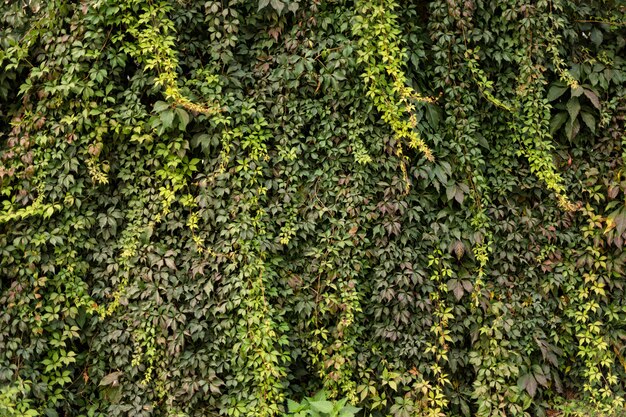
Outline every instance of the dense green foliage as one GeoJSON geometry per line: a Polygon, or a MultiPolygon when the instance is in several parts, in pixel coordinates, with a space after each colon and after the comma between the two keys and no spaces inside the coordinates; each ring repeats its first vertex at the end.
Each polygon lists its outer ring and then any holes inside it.
{"type": "Polygon", "coordinates": [[[626,384],[626,252],[626,133],[626,7],[617,0],[437,0],[431,1],[345,0],[12,0],[0,4],[0,416],[272,416],[287,413],[358,414],[369,416],[541,416],[567,399],[603,413],[623,415],[626,384]],[[310,396],[321,390],[332,400],[310,396]]]}

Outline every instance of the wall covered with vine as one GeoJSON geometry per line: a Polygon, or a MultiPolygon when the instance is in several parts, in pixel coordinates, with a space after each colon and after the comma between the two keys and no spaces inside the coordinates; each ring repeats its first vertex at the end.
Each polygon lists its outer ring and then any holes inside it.
{"type": "Polygon", "coordinates": [[[361,409],[364,416],[528,417],[565,413],[573,404],[601,415],[623,416],[626,384],[626,166],[626,6],[618,0],[406,0],[19,0],[0,2],[0,416],[233,416],[277,416],[288,412],[287,404],[320,392],[361,409]]]}

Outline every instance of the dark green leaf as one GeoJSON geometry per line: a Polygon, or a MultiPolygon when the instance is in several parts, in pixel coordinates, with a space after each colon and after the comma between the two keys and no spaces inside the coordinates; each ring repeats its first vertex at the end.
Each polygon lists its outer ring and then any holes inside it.
{"type": "Polygon", "coordinates": [[[577,117],[581,107],[578,98],[571,98],[567,103],[566,107],[569,114],[571,120],[575,120],[577,117]]]}
{"type": "Polygon", "coordinates": [[[565,85],[565,86],[554,84],[549,89],[547,97],[548,101],[553,101],[557,99],[563,95],[569,88],[570,87],[565,85]]]}
{"type": "Polygon", "coordinates": [[[593,133],[595,133],[596,123],[595,117],[591,114],[587,112],[583,111],[581,113],[581,117],[583,121],[592,132],[593,133]]]}
{"type": "Polygon", "coordinates": [[[553,116],[550,122],[550,130],[551,134],[553,134],[566,122],[568,118],[568,114],[564,112],[560,112],[553,116]]]}

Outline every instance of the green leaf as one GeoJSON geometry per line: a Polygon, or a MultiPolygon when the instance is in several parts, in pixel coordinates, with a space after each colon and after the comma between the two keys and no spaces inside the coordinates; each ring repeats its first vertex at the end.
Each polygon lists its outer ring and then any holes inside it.
{"type": "Polygon", "coordinates": [[[194,136],[191,140],[191,146],[195,147],[199,147],[203,150],[208,149],[211,145],[212,139],[210,135],[202,133],[204,134],[198,134],[194,136]]]}
{"type": "Polygon", "coordinates": [[[178,107],[177,109],[176,107],[176,112],[179,122],[179,130],[184,131],[185,131],[188,124],[190,120],[190,117],[186,110],[182,108],[178,107]]]}
{"type": "Polygon", "coordinates": [[[288,399],[287,402],[288,410],[291,414],[292,413],[298,412],[304,409],[304,406],[292,400],[288,399]]]}
{"type": "Polygon", "coordinates": [[[343,70],[338,70],[333,73],[333,76],[336,80],[341,81],[345,80],[346,78],[345,71],[343,70]]]}
{"type": "Polygon", "coordinates": [[[461,411],[464,417],[469,417],[470,415],[470,408],[466,401],[460,400],[461,411]]]}
{"type": "Polygon", "coordinates": [[[259,0],[258,10],[260,10],[264,8],[268,5],[269,5],[270,0],[259,0]]]}
{"type": "Polygon", "coordinates": [[[103,391],[103,396],[110,402],[114,404],[118,403],[120,400],[122,396],[122,391],[120,386],[112,388],[110,387],[106,387],[103,391]]]}
{"type": "Polygon", "coordinates": [[[594,27],[591,32],[590,38],[593,43],[597,46],[599,46],[603,41],[603,35],[601,31],[597,28],[594,27]]]}
{"type": "Polygon", "coordinates": [[[171,128],[174,118],[174,112],[170,109],[171,110],[167,110],[160,113],[160,118],[162,126],[167,129],[171,128]]]}
{"type": "Polygon", "coordinates": [[[581,117],[583,121],[591,131],[595,134],[596,126],[596,121],[595,117],[591,114],[587,112],[583,111],[582,113],[581,111],[581,117]]]}
{"type": "Polygon", "coordinates": [[[271,6],[280,14],[281,14],[284,8],[285,4],[280,0],[270,0],[271,6]]]}
{"type": "Polygon", "coordinates": [[[156,101],[153,107],[153,111],[159,113],[164,111],[170,108],[170,105],[167,103],[163,101],[156,101]]]}
{"type": "Polygon", "coordinates": [[[570,87],[555,84],[550,87],[547,97],[548,101],[553,101],[557,99],[563,95],[568,89],[570,87]]]}
{"type": "Polygon", "coordinates": [[[574,120],[570,119],[568,123],[566,123],[565,128],[566,135],[567,137],[570,141],[574,139],[577,135],[580,129],[580,125],[579,120],[575,119],[574,120]]]}
{"type": "Polygon", "coordinates": [[[452,200],[455,196],[457,191],[457,188],[455,184],[451,184],[446,187],[446,194],[448,201],[452,200]]]}
{"type": "Polygon", "coordinates": [[[54,213],[54,207],[52,206],[48,206],[50,207],[47,207],[43,215],[43,218],[46,219],[50,218],[54,213]]]}
{"type": "Polygon", "coordinates": [[[571,97],[578,97],[582,95],[584,91],[584,90],[582,87],[578,86],[574,88],[572,88],[571,93],[571,97]]]}
{"type": "Polygon", "coordinates": [[[44,412],[44,414],[48,417],[59,417],[57,411],[51,408],[47,408],[44,412]]]}
{"type": "Polygon", "coordinates": [[[460,204],[463,204],[465,194],[461,188],[457,187],[457,189],[454,197],[456,201],[460,204]]]}
{"type": "Polygon", "coordinates": [[[490,149],[489,143],[485,137],[481,134],[478,132],[476,132],[476,137],[477,143],[481,146],[486,149],[490,149]]]}
{"type": "Polygon", "coordinates": [[[571,119],[574,120],[577,118],[579,112],[581,107],[578,98],[572,98],[567,102],[566,107],[571,119]]]}
{"type": "Polygon", "coordinates": [[[426,103],[425,110],[426,118],[428,122],[433,128],[437,128],[439,126],[441,119],[441,111],[437,105],[430,103],[426,103]]]}
{"type": "Polygon", "coordinates": [[[553,134],[560,129],[567,120],[568,118],[568,114],[564,112],[559,112],[561,113],[558,113],[554,116],[553,117],[550,122],[550,133],[553,134]]]}
{"type": "Polygon", "coordinates": [[[313,410],[316,411],[324,413],[329,414],[333,411],[333,406],[332,402],[324,400],[320,401],[314,401],[310,402],[310,405],[313,410]]]}
{"type": "Polygon", "coordinates": [[[353,406],[349,404],[348,404],[341,410],[340,417],[351,417],[356,415],[361,409],[361,408],[353,406]]]}
{"type": "Polygon", "coordinates": [[[311,399],[311,400],[316,401],[321,401],[326,399],[327,398],[327,394],[325,390],[319,390],[311,399]]]}

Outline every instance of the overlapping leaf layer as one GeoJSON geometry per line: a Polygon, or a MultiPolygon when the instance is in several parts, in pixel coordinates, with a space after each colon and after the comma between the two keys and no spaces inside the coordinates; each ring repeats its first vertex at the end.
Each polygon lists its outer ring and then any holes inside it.
{"type": "MultiPolygon", "coordinates": [[[[341,406],[368,416],[543,416],[577,403],[606,415],[624,415],[626,328],[625,266],[626,212],[625,146],[626,8],[620,1],[520,0],[348,1],[296,0],[14,0],[0,3],[0,416],[276,416],[321,389],[341,406]]],[[[332,412],[333,403],[321,396],[312,409],[332,412]]]]}

